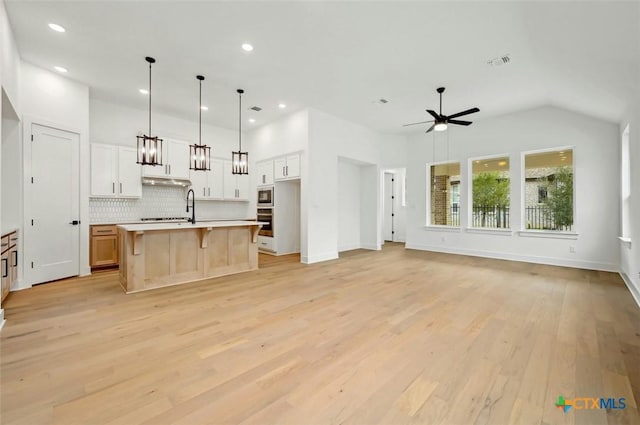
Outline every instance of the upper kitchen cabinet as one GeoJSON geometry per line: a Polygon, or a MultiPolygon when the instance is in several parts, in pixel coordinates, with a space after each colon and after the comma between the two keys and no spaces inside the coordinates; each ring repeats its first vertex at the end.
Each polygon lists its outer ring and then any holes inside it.
{"type": "Polygon", "coordinates": [[[291,179],[300,177],[300,154],[291,154],[284,157],[278,158],[273,161],[274,165],[274,180],[280,180],[291,179]]]}
{"type": "Polygon", "coordinates": [[[223,163],[223,196],[225,200],[245,201],[249,201],[249,175],[234,175],[232,172],[232,162],[226,159],[223,163]]]}
{"type": "Polygon", "coordinates": [[[162,157],[163,165],[155,166],[143,166],[143,175],[147,177],[172,178],[179,179],[189,179],[189,142],[168,139],[164,139],[162,145],[162,157]]]}
{"type": "MultiPolygon", "coordinates": [[[[190,170],[190,179],[196,200],[218,200],[223,199],[224,193],[223,183],[224,161],[220,159],[211,159],[211,170],[207,171],[202,171],[190,170]]],[[[231,193],[234,193],[233,189],[231,193]]]]}
{"type": "Polygon", "coordinates": [[[91,144],[91,196],[96,197],[123,197],[138,198],[142,196],[141,173],[140,165],[136,164],[136,149],[134,148],[120,146],[99,144],[91,144]]]}
{"type": "Polygon", "coordinates": [[[267,161],[263,161],[256,163],[256,171],[258,178],[257,185],[259,186],[272,185],[274,181],[274,162],[272,159],[267,161]]]}

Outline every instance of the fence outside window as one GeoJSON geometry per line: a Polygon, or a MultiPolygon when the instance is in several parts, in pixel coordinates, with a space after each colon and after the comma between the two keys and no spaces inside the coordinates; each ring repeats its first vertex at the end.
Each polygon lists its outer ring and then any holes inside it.
{"type": "MultiPolygon", "coordinates": [[[[471,227],[498,228],[510,228],[510,207],[474,207],[472,210],[471,223],[471,227]]],[[[556,225],[551,209],[543,205],[525,207],[525,225],[526,229],[539,230],[550,230],[571,231],[573,226],[560,226],[556,225]]],[[[450,206],[450,221],[452,226],[460,226],[460,206],[455,204],[450,206]]]]}

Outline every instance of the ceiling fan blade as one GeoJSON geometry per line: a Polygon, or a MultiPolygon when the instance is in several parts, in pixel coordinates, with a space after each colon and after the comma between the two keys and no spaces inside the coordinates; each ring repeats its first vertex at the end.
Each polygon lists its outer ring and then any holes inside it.
{"type": "Polygon", "coordinates": [[[449,119],[447,122],[450,124],[454,124],[466,126],[467,126],[473,123],[470,121],[457,120],[453,120],[449,119]]]}
{"type": "Polygon", "coordinates": [[[404,124],[403,127],[415,125],[422,124],[426,123],[433,122],[433,120],[429,120],[429,121],[418,122],[414,123],[404,124]]]}
{"type": "Polygon", "coordinates": [[[434,117],[436,121],[441,120],[440,115],[435,112],[436,111],[430,110],[426,110],[428,113],[434,117]]]}
{"type": "Polygon", "coordinates": [[[455,114],[448,116],[449,119],[458,117],[474,113],[479,112],[479,110],[476,106],[476,108],[472,108],[455,114]]]}
{"type": "Polygon", "coordinates": [[[435,125],[435,122],[430,128],[425,131],[425,133],[429,133],[430,132],[434,129],[435,125]]]}

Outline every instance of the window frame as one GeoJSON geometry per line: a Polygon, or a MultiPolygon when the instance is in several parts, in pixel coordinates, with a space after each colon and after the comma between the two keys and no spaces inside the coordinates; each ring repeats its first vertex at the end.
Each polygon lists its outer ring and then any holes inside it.
{"type": "Polygon", "coordinates": [[[578,235],[579,223],[577,211],[578,211],[577,197],[577,179],[576,160],[578,153],[575,145],[563,145],[547,148],[523,151],[520,154],[521,175],[520,180],[521,197],[520,202],[520,229],[518,232],[520,236],[531,237],[543,237],[563,239],[577,239],[578,235]],[[572,158],[571,165],[573,173],[573,188],[572,195],[573,217],[572,231],[526,229],[526,155],[564,151],[572,149],[572,158]]]}
{"type": "Polygon", "coordinates": [[[512,202],[514,193],[513,192],[513,173],[512,171],[513,159],[510,153],[500,153],[499,154],[495,154],[473,157],[468,158],[467,169],[468,190],[467,191],[467,223],[466,230],[472,233],[500,233],[511,234],[513,230],[512,227],[512,202]],[[472,225],[473,219],[473,165],[474,161],[481,161],[495,159],[501,159],[504,158],[508,158],[509,186],[509,227],[500,228],[486,227],[476,227],[472,225]]]}
{"type": "Polygon", "coordinates": [[[431,167],[433,166],[457,163],[460,169],[460,190],[462,194],[462,185],[464,184],[463,171],[463,161],[456,159],[450,159],[448,160],[432,162],[427,162],[425,170],[426,174],[426,192],[425,190],[426,199],[425,212],[426,214],[424,227],[428,229],[438,229],[454,231],[460,231],[462,228],[462,208],[464,204],[463,196],[460,196],[460,206],[459,204],[460,217],[459,226],[441,225],[431,223],[431,176],[431,167]]]}

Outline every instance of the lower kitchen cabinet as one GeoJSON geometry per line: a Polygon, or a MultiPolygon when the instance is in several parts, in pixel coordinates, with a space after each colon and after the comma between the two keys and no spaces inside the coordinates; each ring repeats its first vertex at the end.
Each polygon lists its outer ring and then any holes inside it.
{"type": "Polygon", "coordinates": [[[91,225],[90,250],[90,265],[92,268],[113,267],[119,265],[118,238],[117,229],[116,225],[91,225]]]}
{"type": "Polygon", "coordinates": [[[0,287],[1,299],[4,300],[9,293],[13,284],[18,278],[18,239],[17,232],[12,232],[2,236],[1,243],[2,251],[0,265],[0,274],[1,272],[0,287]]]}

